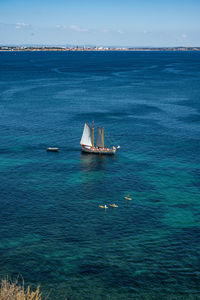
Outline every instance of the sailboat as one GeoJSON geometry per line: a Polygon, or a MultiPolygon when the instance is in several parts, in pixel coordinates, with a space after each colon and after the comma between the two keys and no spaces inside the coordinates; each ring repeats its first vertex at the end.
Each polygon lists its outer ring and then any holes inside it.
{"type": "Polygon", "coordinates": [[[80,143],[82,148],[82,152],[90,153],[95,154],[101,154],[114,155],[116,152],[120,147],[121,146],[114,147],[116,146],[112,146],[112,148],[106,147],[104,144],[104,128],[98,126],[97,129],[98,132],[97,137],[96,145],[94,145],[94,120],[92,126],[92,127],[87,124],[89,123],[85,123],[82,136],[80,143]]]}

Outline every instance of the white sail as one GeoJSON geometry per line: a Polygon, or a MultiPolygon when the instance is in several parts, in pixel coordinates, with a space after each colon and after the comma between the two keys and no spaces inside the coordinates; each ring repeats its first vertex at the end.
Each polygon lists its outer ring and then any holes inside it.
{"type": "Polygon", "coordinates": [[[98,128],[98,133],[97,138],[96,147],[101,147],[99,148],[103,147],[103,141],[102,130],[99,126],[98,128]]]}
{"type": "Polygon", "coordinates": [[[82,136],[80,143],[82,145],[92,146],[92,129],[86,122],[85,124],[82,136]]]}

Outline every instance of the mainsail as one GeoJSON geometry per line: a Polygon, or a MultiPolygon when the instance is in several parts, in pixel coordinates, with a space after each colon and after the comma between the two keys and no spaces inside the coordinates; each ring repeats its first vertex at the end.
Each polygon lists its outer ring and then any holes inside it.
{"type": "Polygon", "coordinates": [[[98,132],[96,146],[97,147],[101,148],[104,147],[103,142],[103,128],[101,129],[98,125],[98,132]]]}
{"type": "Polygon", "coordinates": [[[82,136],[80,143],[82,145],[92,146],[92,129],[86,122],[85,124],[82,136]]]}

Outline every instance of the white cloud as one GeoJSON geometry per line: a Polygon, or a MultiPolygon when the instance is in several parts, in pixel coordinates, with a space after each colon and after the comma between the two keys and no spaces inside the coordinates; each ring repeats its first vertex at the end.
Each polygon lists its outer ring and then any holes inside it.
{"type": "Polygon", "coordinates": [[[15,24],[15,28],[18,29],[25,28],[23,27],[27,27],[30,25],[22,22],[19,22],[15,24]]]}
{"type": "Polygon", "coordinates": [[[101,32],[106,33],[110,31],[107,29],[102,29],[101,32]]]}
{"type": "Polygon", "coordinates": [[[183,33],[181,36],[183,39],[187,38],[187,35],[183,33]]]}
{"type": "Polygon", "coordinates": [[[56,25],[56,28],[62,30],[68,29],[67,28],[67,27],[62,25],[56,25]]]}
{"type": "Polygon", "coordinates": [[[68,27],[71,28],[69,29],[79,32],[88,32],[89,30],[85,28],[81,28],[75,25],[72,25],[68,27]]]}
{"type": "Polygon", "coordinates": [[[123,31],[119,29],[116,31],[120,34],[124,34],[124,31],[123,31]]]}
{"type": "Polygon", "coordinates": [[[63,25],[56,25],[56,28],[62,30],[71,30],[79,32],[87,32],[90,31],[86,28],[82,28],[78,26],[74,25],[67,26],[63,25]]]}

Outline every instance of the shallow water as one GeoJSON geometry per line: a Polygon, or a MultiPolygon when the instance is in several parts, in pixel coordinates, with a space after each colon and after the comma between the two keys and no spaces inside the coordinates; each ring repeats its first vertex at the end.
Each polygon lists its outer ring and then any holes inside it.
{"type": "Polygon", "coordinates": [[[200,158],[199,153],[200,139],[200,52],[47,52],[20,52],[6,53],[0,52],[0,192],[0,277],[7,275],[13,277],[21,274],[27,284],[34,286],[39,283],[43,292],[51,291],[49,298],[64,300],[67,296],[70,300],[95,299],[133,299],[154,294],[157,299],[164,299],[168,294],[188,296],[188,294],[200,295],[200,273],[199,269],[200,245],[200,158]],[[84,123],[93,121],[105,127],[105,142],[122,146],[115,157],[81,155],[79,143],[84,123]],[[115,209],[101,210],[98,206],[115,202],[119,207],[115,209]],[[60,153],[46,153],[45,148],[55,146],[60,148],[60,153]],[[126,202],[124,197],[128,192],[134,200],[126,202]]]}

